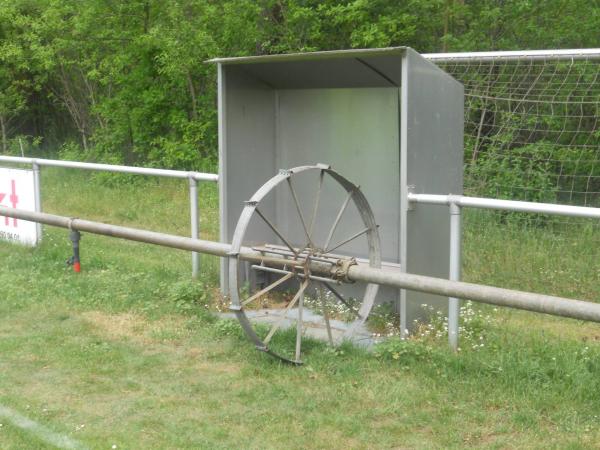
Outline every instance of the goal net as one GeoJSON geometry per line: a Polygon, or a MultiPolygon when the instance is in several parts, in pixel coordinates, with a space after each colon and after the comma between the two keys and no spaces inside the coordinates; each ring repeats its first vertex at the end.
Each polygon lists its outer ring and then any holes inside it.
{"type": "Polygon", "coordinates": [[[460,81],[465,86],[465,186],[467,194],[509,199],[566,203],[590,206],[600,206],[600,49],[596,51],[498,52],[476,54],[429,55],[431,59],[460,81]]]}
{"type": "MultiPolygon", "coordinates": [[[[465,195],[600,207],[600,49],[580,50],[440,54],[424,55],[461,82],[465,88],[465,167],[465,195]]],[[[503,280],[510,280],[513,286],[546,292],[551,291],[597,300],[600,278],[600,222],[584,219],[477,210],[464,210],[464,255],[468,280],[506,285],[503,280]],[[573,286],[573,292],[560,291],[559,286],[573,286]],[[561,279],[572,279],[572,283],[552,284],[561,279]]]]}

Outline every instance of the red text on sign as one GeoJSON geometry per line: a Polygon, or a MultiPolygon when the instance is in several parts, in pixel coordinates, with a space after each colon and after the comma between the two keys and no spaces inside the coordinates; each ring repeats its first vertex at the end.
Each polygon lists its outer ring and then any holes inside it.
{"type": "MultiPolygon", "coordinates": [[[[11,180],[11,195],[9,196],[9,200],[13,208],[17,208],[19,198],[16,192],[16,184],[15,180],[11,180]]],[[[6,196],[5,193],[0,193],[0,205],[6,196]]],[[[18,226],[18,222],[16,218],[13,218],[13,225],[16,229],[18,226]]],[[[5,217],[5,225],[8,226],[10,225],[10,218],[5,217]]]]}

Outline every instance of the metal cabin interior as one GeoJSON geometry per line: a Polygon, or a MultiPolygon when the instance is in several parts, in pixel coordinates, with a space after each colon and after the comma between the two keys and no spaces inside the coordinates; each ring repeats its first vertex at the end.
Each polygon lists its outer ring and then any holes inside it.
{"type": "MultiPolygon", "coordinates": [[[[410,48],[397,48],[354,50],[217,59],[210,62],[218,63],[221,242],[230,242],[244,202],[268,179],[282,169],[318,163],[328,164],[361,187],[372,208],[379,227],[384,268],[444,278],[448,278],[448,215],[445,208],[408,208],[407,192],[447,193],[462,194],[463,110],[463,88],[458,82],[410,48]]],[[[303,229],[290,196],[279,192],[264,201],[262,209],[279,229],[297,245],[302,245],[303,229]]],[[[380,289],[378,301],[394,301],[408,326],[424,314],[421,304],[431,304],[443,310],[447,308],[447,299],[419,292],[399,292],[390,288],[380,289]]],[[[343,193],[332,188],[322,196],[315,226],[315,240],[323,241],[343,201],[343,193]]],[[[308,217],[313,203],[318,179],[307,179],[296,186],[299,201],[308,217]]],[[[274,242],[273,233],[263,227],[252,226],[248,234],[254,243],[274,242]]],[[[339,249],[340,253],[361,258],[365,256],[365,245],[358,239],[339,249]]],[[[347,220],[335,231],[339,239],[358,231],[352,219],[354,212],[349,210],[347,220]]],[[[222,270],[222,286],[227,289],[227,270],[222,270]]],[[[261,279],[252,279],[248,270],[249,281],[261,283],[261,279]]]]}

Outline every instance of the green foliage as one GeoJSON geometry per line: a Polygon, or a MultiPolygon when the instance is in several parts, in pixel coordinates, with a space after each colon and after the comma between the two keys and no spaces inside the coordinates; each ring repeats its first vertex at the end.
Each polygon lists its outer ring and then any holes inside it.
{"type": "Polygon", "coordinates": [[[420,361],[424,361],[430,359],[433,352],[434,352],[434,348],[421,342],[414,340],[410,340],[401,339],[398,337],[392,337],[377,345],[375,352],[377,357],[398,361],[402,366],[408,366],[420,361]]]}
{"type": "Polygon", "coordinates": [[[169,286],[167,297],[175,306],[178,311],[184,313],[196,313],[202,310],[208,310],[209,303],[212,303],[209,289],[202,283],[191,281],[181,281],[169,286]]]}
{"type": "Polygon", "coordinates": [[[217,158],[216,95],[216,74],[214,65],[203,63],[211,57],[364,47],[409,45],[421,52],[553,47],[590,47],[596,44],[599,17],[594,2],[557,0],[494,2],[490,0],[411,0],[399,3],[391,0],[264,0],[258,1],[244,0],[163,2],[158,0],[96,0],[81,2],[74,0],[0,0],[0,152],[15,153],[14,138],[27,135],[29,142],[41,142],[40,152],[53,155],[65,141],[80,147],[77,153],[72,144],[61,155],[88,160],[202,170],[215,170],[217,158]]]}
{"type": "MultiPolygon", "coordinates": [[[[552,202],[557,201],[553,193],[557,190],[555,175],[555,157],[557,150],[553,145],[542,142],[512,148],[508,151],[499,151],[492,145],[481,155],[476,164],[468,165],[465,177],[467,182],[465,187],[468,192],[479,195],[489,197],[531,201],[552,202]]],[[[502,140],[510,138],[495,135],[494,140],[500,148],[502,140]]]]}
{"type": "MultiPolygon", "coordinates": [[[[448,335],[448,318],[443,315],[442,311],[436,309],[431,306],[423,305],[428,321],[414,324],[414,330],[408,339],[400,339],[398,335],[390,337],[376,346],[375,353],[378,357],[393,360],[398,360],[402,365],[407,366],[424,359],[431,359],[435,353],[437,357],[443,358],[446,351],[445,347],[448,335]]],[[[477,351],[485,348],[487,335],[494,326],[495,322],[491,315],[483,310],[477,309],[471,301],[465,301],[460,309],[460,321],[459,325],[460,345],[459,351],[466,349],[470,351],[477,351]]],[[[492,312],[497,313],[498,309],[494,308],[492,312]]]]}
{"type": "Polygon", "coordinates": [[[215,322],[213,328],[218,336],[233,336],[241,338],[243,334],[239,322],[236,320],[226,320],[222,319],[215,322]]]}
{"type": "Polygon", "coordinates": [[[389,301],[375,305],[372,309],[367,322],[368,329],[374,333],[376,337],[384,336],[388,337],[398,335],[400,332],[400,318],[395,306],[394,302],[389,301]]]}

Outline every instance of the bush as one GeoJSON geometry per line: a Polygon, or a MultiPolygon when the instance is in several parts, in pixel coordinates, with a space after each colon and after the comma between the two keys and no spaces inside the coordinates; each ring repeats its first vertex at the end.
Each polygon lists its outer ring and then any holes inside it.
{"type": "Polygon", "coordinates": [[[208,311],[210,298],[209,297],[209,291],[205,285],[199,282],[185,281],[180,281],[171,286],[167,295],[168,299],[173,303],[178,311],[185,313],[197,313],[203,311],[208,311]]]}
{"type": "Polygon", "coordinates": [[[558,189],[554,173],[557,173],[553,166],[555,162],[557,149],[550,144],[543,142],[538,142],[500,152],[495,146],[488,147],[485,152],[481,154],[476,163],[468,166],[465,175],[465,191],[470,195],[517,200],[544,202],[555,202],[558,189]]]}

